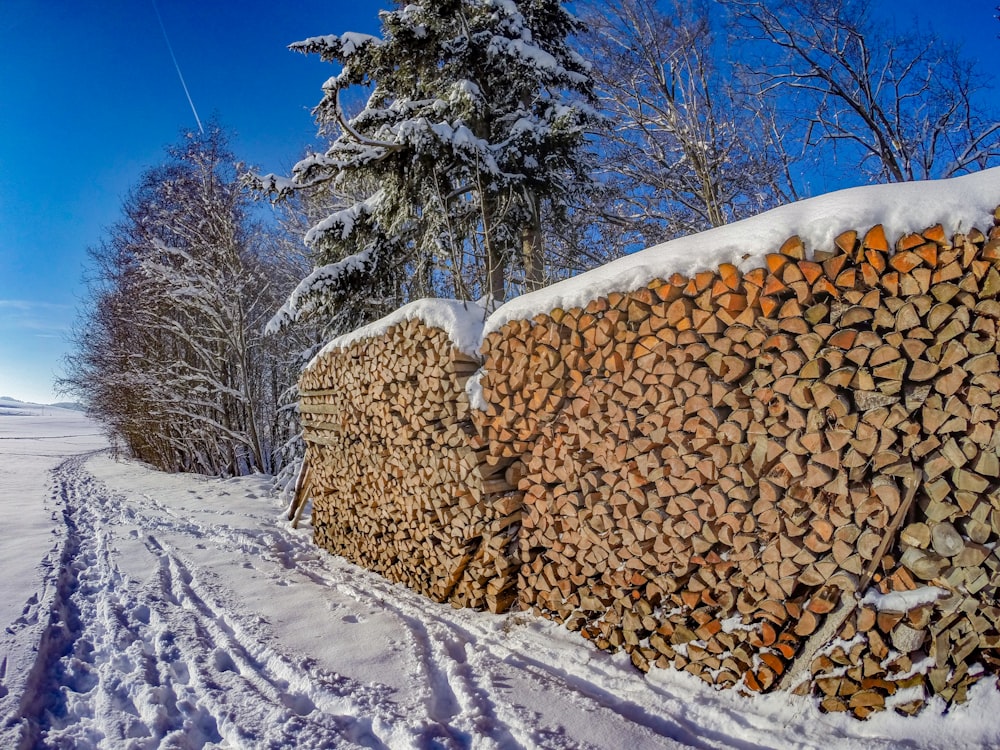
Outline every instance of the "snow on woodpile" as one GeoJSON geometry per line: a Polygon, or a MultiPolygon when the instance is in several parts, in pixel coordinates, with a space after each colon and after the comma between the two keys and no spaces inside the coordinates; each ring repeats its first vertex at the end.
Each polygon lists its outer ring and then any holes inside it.
{"type": "Polygon", "coordinates": [[[851,191],[775,211],[750,221],[650,250],[503,306],[488,322],[479,392],[486,407],[472,416],[496,462],[514,462],[525,504],[521,535],[520,605],[561,622],[606,650],[625,650],[640,670],[656,666],[687,670],[715,686],[762,692],[785,688],[818,695],[824,709],[865,717],[881,709],[915,713],[930,695],[961,703],[972,683],[1000,667],[1000,556],[1000,513],[991,500],[1000,489],[1000,376],[997,357],[1000,314],[1000,170],[950,182],[851,191]]]}
{"type": "Polygon", "coordinates": [[[466,355],[477,357],[482,341],[483,326],[487,316],[485,309],[474,302],[440,299],[421,299],[408,304],[370,324],[333,339],[324,346],[307,368],[311,368],[317,360],[333,350],[346,348],[357,341],[380,336],[395,326],[408,321],[420,321],[428,327],[442,329],[453,346],[466,355]]]}
{"type": "Polygon", "coordinates": [[[497,611],[506,610],[512,600],[516,566],[513,556],[520,498],[505,480],[501,468],[482,464],[471,424],[465,384],[481,362],[475,354],[484,315],[481,307],[439,300],[425,300],[409,305],[380,321],[331,342],[309,365],[300,379],[302,421],[307,448],[305,490],[313,499],[313,525],[318,545],[442,602],[497,611]]]}
{"type": "Polygon", "coordinates": [[[487,322],[486,333],[497,329],[510,320],[529,318],[556,308],[569,309],[586,305],[590,301],[613,292],[627,292],[639,289],[655,279],[678,273],[690,276],[698,272],[716,268],[721,263],[733,263],[743,271],[763,265],[764,257],[792,235],[799,235],[808,252],[832,246],[835,235],[848,229],[861,231],[880,223],[889,237],[940,223],[946,235],[966,231],[990,213],[1000,200],[1000,167],[952,179],[857,187],[793,203],[729,225],[663,243],[533,293],[517,297],[499,308],[487,322]]]}
{"type": "MultiPolygon", "coordinates": [[[[327,460],[330,445],[346,456],[313,487],[320,527],[356,507],[372,509],[347,549],[369,549],[357,560],[394,578],[407,557],[420,561],[429,553],[396,540],[419,540],[429,526],[413,527],[411,506],[383,501],[388,465],[394,481],[431,484],[503,530],[502,581],[485,586],[505,593],[489,607],[511,601],[574,629],[603,649],[625,651],[637,668],[681,668],[715,686],[759,693],[784,689],[816,695],[825,711],[849,711],[861,719],[886,708],[913,714],[933,695],[949,704],[964,702],[971,685],[1000,667],[1000,556],[1000,513],[990,500],[1000,489],[1000,209],[1000,169],[954,180],[850,190],[786,207],[741,223],[659,246],[506,304],[485,321],[479,371],[475,373],[475,328],[437,321],[463,343],[453,389],[441,397],[421,370],[442,360],[419,343],[439,336],[418,321],[420,305],[329,345],[302,378],[311,467],[327,460]],[[441,420],[441,403],[460,405],[439,424],[458,439],[462,468],[445,483],[430,477],[438,453],[405,454],[411,445],[431,445],[424,423],[441,420]],[[359,504],[334,486],[370,492],[359,504]],[[468,493],[486,475],[480,500],[468,493]],[[405,453],[403,464],[380,457],[405,453]]],[[[430,567],[452,571],[434,590],[439,598],[481,546],[454,547],[430,567]]],[[[435,510],[437,539],[480,539],[478,528],[435,510]]]]}

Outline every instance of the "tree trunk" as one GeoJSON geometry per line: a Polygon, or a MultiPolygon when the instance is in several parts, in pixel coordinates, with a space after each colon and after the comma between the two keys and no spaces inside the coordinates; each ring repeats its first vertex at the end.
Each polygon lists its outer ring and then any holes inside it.
{"type": "Polygon", "coordinates": [[[484,246],[486,253],[486,289],[490,296],[500,304],[505,300],[505,277],[506,265],[504,255],[501,248],[492,235],[492,219],[495,208],[493,203],[484,199],[482,203],[482,213],[484,246]]]}
{"type": "Polygon", "coordinates": [[[544,287],[543,239],[541,226],[539,202],[536,194],[529,192],[527,197],[531,214],[529,221],[522,230],[522,261],[524,268],[524,283],[526,291],[533,291],[544,287]]]}

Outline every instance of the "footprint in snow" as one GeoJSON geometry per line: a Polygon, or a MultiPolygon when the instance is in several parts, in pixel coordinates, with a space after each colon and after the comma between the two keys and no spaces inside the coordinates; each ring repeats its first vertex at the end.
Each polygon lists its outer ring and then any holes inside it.
{"type": "Polygon", "coordinates": [[[133,618],[144,625],[148,625],[150,621],[150,608],[145,605],[138,605],[133,609],[132,614],[133,618]]]}
{"type": "Polygon", "coordinates": [[[223,650],[217,648],[213,654],[213,662],[216,670],[220,672],[239,672],[238,667],[230,654],[223,650]]]}
{"type": "Polygon", "coordinates": [[[283,704],[292,711],[301,716],[305,716],[316,710],[316,705],[309,697],[304,695],[283,693],[280,698],[283,704]]]}
{"type": "Polygon", "coordinates": [[[174,681],[182,685],[187,685],[190,681],[190,673],[186,663],[179,661],[174,661],[169,665],[169,670],[173,677],[174,681]]]}

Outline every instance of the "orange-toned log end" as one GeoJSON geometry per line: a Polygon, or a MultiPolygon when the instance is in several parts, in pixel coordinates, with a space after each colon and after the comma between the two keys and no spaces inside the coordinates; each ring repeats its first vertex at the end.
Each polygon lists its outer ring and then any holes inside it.
{"type": "Polygon", "coordinates": [[[914,252],[906,251],[897,253],[890,258],[889,265],[895,270],[901,273],[907,273],[922,264],[922,258],[914,252]]]}
{"type": "Polygon", "coordinates": [[[760,687],[760,693],[768,690],[775,684],[777,677],[776,673],[771,668],[764,666],[757,671],[756,676],[757,683],[760,687]]]}
{"type": "Polygon", "coordinates": [[[797,260],[801,260],[805,258],[805,247],[799,236],[793,235],[784,242],[779,250],[779,253],[786,256],[797,260]]]}
{"type": "Polygon", "coordinates": [[[802,260],[798,262],[798,267],[806,281],[812,286],[823,274],[823,268],[821,264],[811,261],[802,260]]]}
{"type": "Polygon", "coordinates": [[[769,647],[774,644],[777,639],[777,631],[771,623],[765,621],[760,624],[759,630],[755,631],[750,634],[749,640],[750,644],[756,648],[769,647]]]}
{"type": "Polygon", "coordinates": [[[838,235],[834,241],[836,246],[844,253],[852,256],[857,244],[857,232],[853,230],[849,230],[838,235]]]}
{"type": "Polygon", "coordinates": [[[814,295],[827,294],[835,298],[839,298],[840,294],[840,291],[825,275],[816,281],[812,290],[814,295]]]}
{"type": "Polygon", "coordinates": [[[740,284],[740,273],[736,266],[730,263],[722,263],[719,267],[719,277],[729,290],[734,291],[738,291],[740,284]]]}
{"type": "Polygon", "coordinates": [[[932,242],[927,242],[913,249],[913,252],[921,258],[928,267],[935,268],[938,266],[938,255],[939,245],[932,242]]]}
{"type": "Polygon", "coordinates": [[[702,271],[695,274],[693,281],[698,294],[709,288],[715,280],[716,276],[715,271],[702,271]]]}
{"type": "Polygon", "coordinates": [[[757,300],[762,314],[765,318],[771,318],[775,317],[777,312],[780,307],[780,301],[771,296],[763,295],[757,300]]]}
{"type": "Polygon", "coordinates": [[[867,249],[883,252],[888,252],[889,248],[885,234],[883,224],[877,224],[867,231],[863,241],[863,246],[867,249]]]}
{"type": "Polygon", "coordinates": [[[766,270],[763,268],[755,268],[745,274],[743,277],[744,282],[758,288],[763,288],[766,275],[766,270]]]}
{"type": "Polygon", "coordinates": [[[940,223],[927,228],[921,233],[926,239],[939,244],[947,244],[947,237],[943,227],[940,223]]]}
{"type": "Polygon", "coordinates": [[[768,669],[772,674],[772,682],[774,676],[780,676],[784,671],[785,667],[785,663],[777,654],[770,652],[765,652],[759,655],[761,660],[768,668],[768,669]]]}
{"type": "Polygon", "coordinates": [[[896,251],[899,252],[910,250],[926,242],[926,238],[919,234],[913,233],[909,233],[900,237],[896,243],[896,251]]]}
{"type": "Polygon", "coordinates": [[[789,257],[778,253],[770,253],[766,255],[765,259],[768,271],[772,274],[776,274],[783,266],[789,262],[789,257]]]}

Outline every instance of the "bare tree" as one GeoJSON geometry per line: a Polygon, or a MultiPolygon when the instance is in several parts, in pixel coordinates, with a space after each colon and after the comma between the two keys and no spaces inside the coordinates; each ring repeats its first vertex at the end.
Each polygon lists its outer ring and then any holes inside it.
{"type": "Polygon", "coordinates": [[[961,55],[956,44],[946,44],[926,30],[896,35],[874,17],[870,0],[734,0],[729,4],[746,34],[767,44],[759,65],[748,65],[763,92],[791,108],[804,127],[803,142],[806,149],[832,147],[842,169],[861,168],[872,180],[897,181],[947,177],[984,168],[1000,159],[1000,122],[981,108],[977,100],[980,78],[974,66],[961,55]]]}
{"type": "Polygon", "coordinates": [[[213,125],[202,135],[189,135],[181,145],[170,149],[167,163],[147,171],[125,201],[122,219],[109,230],[106,240],[92,252],[91,300],[78,328],[75,352],[67,359],[62,388],[79,396],[98,420],[136,456],[166,470],[231,475],[256,471],[273,472],[281,461],[274,452],[278,428],[276,386],[296,376],[285,362],[280,340],[263,340],[263,326],[286,289],[274,289],[275,261],[262,252],[266,234],[246,215],[250,199],[241,191],[234,161],[221,130],[213,125]]]}
{"type": "Polygon", "coordinates": [[[585,16],[587,34],[583,42],[594,64],[594,74],[606,127],[602,130],[605,180],[615,198],[614,219],[626,228],[631,227],[647,241],[685,234],[728,223],[776,204],[792,195],[778,129],[771,127],[772,119],[733,86],[732,71],[719,64],[710,13],[705,2],[674,0],[664,7],[653,0],[611,0],[588,5],[585,16]]]}

